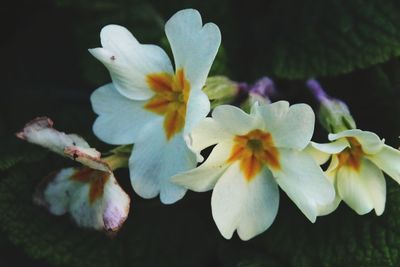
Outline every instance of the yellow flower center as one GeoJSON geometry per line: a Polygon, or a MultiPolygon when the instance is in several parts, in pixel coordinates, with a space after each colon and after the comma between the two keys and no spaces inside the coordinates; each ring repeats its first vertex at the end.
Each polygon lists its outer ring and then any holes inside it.
{"type": "Polygon", "coordinates": [[[150,88],[155,94],[145,105],[144,107],[148,110],[164,117],[164,124],[163,124],[167,140],[169,140],[184,128],[187,105],[190,92],[190,83],[185,78],[184,70],[182,69],[177,70],[175,75],[167,73],[154,73],[147,75],[147,82],[150,88]]]}
{"type": "Polygon", "coordinates": [[[361,164],[362,157],[366,154],[363,152],[361,144],[358,142],[356,138],[352,137],[347,137],[348,143],[349,141],[350,146],[338,154],[337,154],[339,162],[338,168],[345,166],[349,167],[357,171],[359,171],[361,164]]]}
{"type": "Polygon", "coordinates": [[[229,164],[238,160],[240,161],[240,168],[244,175],[247,181],[251,181],[261,170],[264,163],[266,165],[270,168],[275,170],[280,169],[279,153],[274,144],[273,139],[271,134],[257,129],[258,130],[253,130],[244,135],[237,135],[234,139],[234,145],[232,149],[231,154],[227,161],[229,164]]]}

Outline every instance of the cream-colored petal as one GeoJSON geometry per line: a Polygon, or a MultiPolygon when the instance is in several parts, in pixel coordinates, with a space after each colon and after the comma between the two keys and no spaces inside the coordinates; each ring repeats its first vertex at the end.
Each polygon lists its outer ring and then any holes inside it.
{"type": "Polygon", "coordinates": [[[320,150],[315,148],[312,144],[314,142],[311,142],[304,150],[304,152],[308,153],[314,160],[317,164],[322,165],[328,161],[331,156],[331,155],[320,150]]]}
{"type": "Polygon", "coordinates": [[[163,127],[160,123],[155,122],[146,126],[141,132],[141,134],[134,146],[132,154],[129,161],[129,165],[131,181],[133,188],[137,194],[144,198],[152,198],[160,194],[161,201],[165,204],[171,204],[181,199],[186,194],[186,188],[173,183],[172,184],[171,177],[180,173],[191,169],[196,166],[196,156],[187,146],[182,134],[177,134],[171,139],[167,141],[163,127]]]}
{"type": "Polygon", "coordinates": [[[278,186],[270,171],[265,167],[261,172],[248,183],[248,194],[245,203],[243,203],[243,207],[241,212],[240,221],[238,225],[237,232],[239,236],[242,240],[248,240],[266,231],[272,224],[277,214],[279,205],[279,191],[278,186]]]}
{"type": "Polygon", "coordinates": [[[264,121],[264,130],[272,134],[276,147],[290,148],[302,150],[309,144],[314,130],[315,116],[310,106],[303,104],[296,104],[289,107],[289,103],[285,101],[281,101],[270,104],[262,104],[257,107],[255,113],[264,121]]]}
{"type": "Polygon", "coordinates": [[[201,121],[205,118],[210,111],[210,102],[206,94],[200,90],[201,91],[192,91],[188,100],[186,116],[184,130],[183,129],[184,135],[188,135],[194,127],[198,126],[201,121]]]}
{"type": "Polygon", "coordinates": [[[386,183],[381,171],[369,161],[364,159],[361,164],[360,169],[357,171],[352,168],[344,166],[339,169],[337,175],[337,188],[339,196],[354,210],[361,215],[368,213],[374,208],[377,215],[381,215],[384,211],[386,196],[386,183]]]}
{"type": "Polygon", "coordinates": [[[161,125],[163,118],[143,108],[147,101],[137,101],[129,99],[123,96],[118,92],[113,84],[108,84],[95,90],[91,96],[91,101],[94,112],[99,115],[93,126],[93,130],[97,137],[103,141],[113,145],[131,144],[137,141],[142,129],[148,124],[158,120],[161,125]]]}
{"type": "Polygon", "coordinates": [[[310,144],[306,147],[305,151],[310,154],[319,165],[321,165],[327,162],[331,156],[332,155],[337,154],[344,150],[345,148],[349,146],[349,144],[347,140],[342,138],[330,143],[320,144],[321,143],[310,142],[310,144]]]}
{"type": "Polygon", "coordinates": [[[370,160],[382,170],[391,177],[398,183],[400,183],[400,151],[389,146],[385,145],[384,146],[381,151],[375,154],[371,155],[367,155],[366,157],[370,160]]]}
{"type": "Polygon", "coordinates": [[[179,174],[174,176],[172,179],[173,182],[194,191],[198,192],[202,192],[210,190],[214,187],[216,183],[221,176],[226,170],[230,166],[227,162],[233,145],[231,141],[226,141],[216,145],[213,149],[206,161],[196,168],[179,174]]]}
{"type": "Polygon", "coordinates": [[[311,222],[315,222],[318,212],[318,207],[330,204],[334,200],[335,194],[334,188],[324,175],[321,169],[308,153],[300,151],[285,149],[279,149],[279,161],[281,166],[281,170],[272,170],[278,184],[287,195],[292,200],[311,222]]]}
{"type": "Polygon", "coordinates": [[[117,25],[109,25],[102,28],[100,35],[101,41],[103,48],[90,49],[89,52],[106,66],[110,73],[114,85],[119,92],[126,97],[135,100],[145,100],[150,98],[153,94],[148,85],[147,80],[148,75],[154,73],[173,73],[172,65],[166,53],[160,47],[153,45],[148,45],[140,44],[130,32],[124,27],[117,25]]]}
{"type": "Polygon", "coordinates": [[[229,105],[220,105],[215,108],[212,113],[212,117],[220,127],[221,127],[227,132],[234,135],[242,135],[246,134],[252,130],[260,127],[259,122],[256,117],[246,113],[244,111],[237,107],[229,105]]]}
{"type": "MultiPolygon", "coordinates": [[[[325,205],[318,205],[318,216],[324,216],[329,214],[336,210],[339,205],[341,201],[341,199],[337,192],[336,193],[335,191],[335,197],[333,201],[325,205]]],[[[332,185],[335,189],[336,192],[336,188],[336,171],[326,171],[325,174],[326,178],[330,181],[332,185]]]]}
{"type": "Polygon", "coordinates": [[[200,90],[205,84],[206,79],[221,42],[221,35],[218,27],[212,23],[208,23],[203,26],[201,16],[197,10],[191,9],[186,9],[176,12],[167,22],[165,26],[165,31],[171,47],[174,57],[176,69],[184,69],[186,78],[189,80],[192,90],[200,90]]]}
{"type": "Polygon", "coordinates": [[[215,144],[229,140],[233,140],[234,135],[225,130],[215,119],[209,117],[202,120],[193,130],[190,134],[190,146],[194,151],[199,152],[208,147],[215,144]]]}
{"type": "Polygon", "coordinates": [[[384,144],[384,140],[381,140],[375,133],[367,131],[363,131],[358,129],[351,129],[353,130],[348,130],[335,134],[329,134],[328,136],[329,140],[333,141],[344,137],[352,137],[356,138],[361,145],[364,152],[368,154],[374,154],[378,152],[382,149],[384,144]]]}
{"type": "Polygon", "coordinates": [[[272,223],[276,217],[279,201],[279,193],[278,188],[269,171],[265,169],[250,182],[245,179],[240,170],[238,163],[231,165],[217,183],[214,189],[211,202],[213,218],[221,234],[227,239],[231,238],[235,230],[237,230],[240,238],[243,240],[248,240],[265,231],[272,223]]]}

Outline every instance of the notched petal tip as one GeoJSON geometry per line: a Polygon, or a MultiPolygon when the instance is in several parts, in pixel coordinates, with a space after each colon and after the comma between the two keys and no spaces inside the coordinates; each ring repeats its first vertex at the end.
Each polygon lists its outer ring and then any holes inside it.
{"type": "Polygon", "coordinates": [[[114,24],[110,24],[103,27],[100,32],[100,37],[102,40],[111,36],[109,35],[122,34],[126,34],[133,37],[132,33],[125,27],[120,25],[114,24]]]}

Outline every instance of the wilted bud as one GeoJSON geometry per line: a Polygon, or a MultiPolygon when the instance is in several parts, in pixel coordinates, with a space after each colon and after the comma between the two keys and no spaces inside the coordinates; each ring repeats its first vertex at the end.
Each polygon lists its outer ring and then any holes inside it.
{"type": "Polygon", "coordinates": [[[213,108],[219,105],[230,103],[236,98],[239,92],[239,85],[235,82],[230,80],[224,76],[214,76],[208,78],[205,86],[203,89],[204,92],[208,97],[210,99],[212,108],[213,108]]]}
{"type": "Polygon", "coordinates": [[[130,198],[119,185],[113,174],[113,170],[126,164],[127,158],[125,151],[132,147],[123,147],[112,151],[112,155],[102,159],[100,152],[90,147],[84,139],[74,134],[66,134],[53,128],[53,122],[48,118],[42,117],[34,120],[27,124],[22,131],[16,134],[18,138],[47,148],[56,153],[80,162],[85,167],[77,168],[65,168],[46,178],[38,188],[34,198],[35,203],[45,207],[54,215],[62,215],[68,212],[79,226],[98,230],[117,231],[122,225],[128,216],[130,204],[130,198]]]}
{"type": "Polygon", "coordinates": [[[26,124],[22,131],[16,134],[17,137],[28,142],[44,147],[58,154],[65,156],[72,156],[65,153],[65,149],[75,147],[86,154],[86,155],[98,158],[100,157],[100,153],[95,149],[90,147],[88,143],[81,137],[75,134],[68,134],[60,132],[53,128],[54,123],[50,118],[44,117],[39,117],[26,124]]]}
{"type": "Polygon", "coordinates": [[[130,204],[130,198],[122,189],[118,184],[112,172],[107,172],[85,167],[80,168],[65,168],[54,174],[49,176],[38,188],[34,198],[35,203],[45,207],[54,215],[62,215],[69,213],[78,226],[97,230],[116,231],[122,226],[128,215],[130,204]]]}
{"type": "Polygon", "coordinates": [[[313,79],[309,79],[306,84],[320,104],[318,115],[319,120],[322,125],[328,132],[333,133],[337,133],[345,130],[352,129],[356,129],[356,124],[346,104],[342,100],[332,98],[328,96],[318,82],[313,79]]]}

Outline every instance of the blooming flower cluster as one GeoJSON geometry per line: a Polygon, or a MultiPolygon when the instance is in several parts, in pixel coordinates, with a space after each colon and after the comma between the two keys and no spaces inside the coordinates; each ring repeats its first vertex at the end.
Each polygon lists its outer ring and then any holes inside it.
{"type": "Polygon", "coordinates": [[[56,153],[80,162],[84,167],[63,169],[48,177],[39,187],[34,200],[57,216],[68,212],[79,226],[116,231],[121,227],[129,212],[130,198],[117,183],[112,171],[122,167],[129,167],[131,184],[135,192],[143,198],[153,198],[159,195],[162,203],[171,204],[183,198],[188,189],[199,192],[213,190],[211,201],[212,216],[221,234],[229,240],[236,231],[242,240],[248,240],[268,229],[277,215],[279,203],[279,187],[312,223],[318,217],[333,212],[342,200],[359,214],[364,214],[374,209],[377,215],[381,215],[385,209],[386,185],[382,170],[400,183],[400,151],[387,146],[376,134],[355,129],[355,123],[344,103],[327,96],[315,80],[307,82],[321,104],[320,118],[323,125],[330,133],[328,137],[331,143],[319,144],[311,141],[314,132],[315,114],[308,104],[289,105],[287,101],[271,102],[267,97],[275,91],[272,80],[264,77],[252,86],[235,83],[223,78],[214,79],[212,84],[220,89],[204,88],[208,74],[221,42],[219,27],[212,23],[203,24],[200,14],[196,10],[188,9],[177,12],[166,22],[165,31],[171,47],[174,60],[174,67],[166,54],[159,46],[140,44],[126,28],[116,25],[107,25],[100,33],[102,47],[88,50],[109,70],[112,82],[97,89],[91,96],[92,109],[98,116],[93,126],[94,134],[105,143],[122,146],[112,151],[111,156],[103,158],[79,136],[65,134],[54,129],[49,118],[39,118],[26,125],[17,137],[45,147],[56,153]],[[244,90],[247,94],[248,113],[234,105],[216,105],[209,118],[210,99],[236,102],[244,90]],[[212,151],[204,161],[204,150],[213,146],[212,151]],[[320,166],[329,160],[329,167],[324,171],[320,166]]]}
{"type": "Polygon", "coordinates": [[[279,201],[279,195],[278,184],[295,203],[311,222],[315,222],[319,207],[330,204],[335,196],[333,188],[318,165],[304,149],[310,142],[314,127],[314,113],[308,105],[300,104],[289,106],[289,102],[282,101],[271,104],[265,105],[254,105],[249,115],[240,109],[229,105],[216,107],[212,114],[212,118],[205,119],[192,131],[192,148],[199,151],[211,145],[216,144],[208,159],[200,167],[173,177],[174,181],[196,191],[205,191],[213,189],[211,204],[213,217],[222,235],[226,238],[230,238],[236,229],[242,240],[247,240],[262,232],[271,225],[277,213],[279,201]]]}

